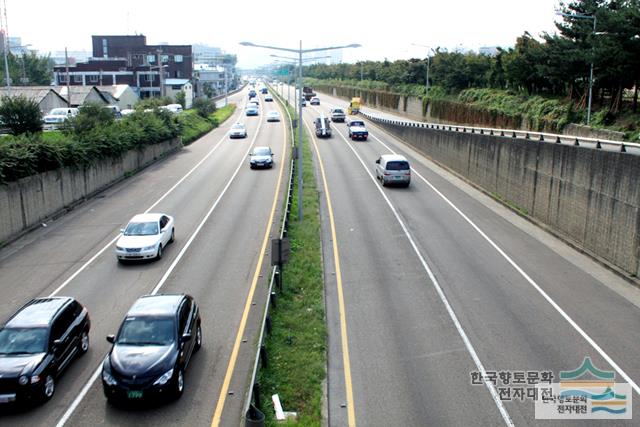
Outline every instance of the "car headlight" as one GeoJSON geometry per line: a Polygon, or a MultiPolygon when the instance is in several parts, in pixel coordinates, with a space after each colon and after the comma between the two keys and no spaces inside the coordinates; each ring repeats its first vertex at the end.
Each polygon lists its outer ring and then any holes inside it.
{"type": "Polygon", "coordinates": [[[103,380],[107,385],[111,386],[115,386],[117,383],[114,377],[108,372],[103,368],[102,375],[103,380]]]}
{"type": "Polygon", "coordinates": [[[29,378],[25,375],[23,375],[19,377],[19,384],[24,386],[25,385],[29,382],[29,378]]]}
{"type": "Polygon", "coordinates": [[[143,251],[152,250],[156,248],[156,245],[152,245],[152,246],[143,247],[142,249],[143,251]]]}
{"type": "Polygon", "coordinates": [[[31,378],[31,384],[34,384],[39,382],[41,378],[37,375],[33,375],[31,378]]]}
{"type": "Polygon", "coordinates": [[[156,385],[164,385],[172,378],[173,374],[173,368],[172,368],[157,379],[153,384],[156,385]]]}
{"type": "Polygon", "coordinates": [[[116,250],[120,251],[124,251],[125,249],[122,247],[116,246],[116,250]]]}

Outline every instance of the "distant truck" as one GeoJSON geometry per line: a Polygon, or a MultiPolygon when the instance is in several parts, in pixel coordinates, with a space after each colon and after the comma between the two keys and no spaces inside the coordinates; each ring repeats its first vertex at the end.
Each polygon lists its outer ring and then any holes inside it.
{"type": "Polygon", "coordinates": [[[349,138],[352,140],[362,140],[366,141],[368,137],[368,132],[365,126],[364,121],[360,120],[352,120],[347,123],[349,138]]]}
{"type": "Polygon", "coordinates": [[[314,97],[316,96],[316,94],[311,87],[303,87],[303,95],[306,100],[309,101],[314,97]]]}
{"type": "Polygon", "coordinates": [[[315,122],[316,134],[317,137],[331,137],[330,120],[322,114],[320,117],[316,118],[315,122]]]}
{"type": "Polygon", "coordinates": [[[354,115],[359,113],[361,104],[361,98],[357,97],[353,97],[348,108],[348,114],[350,115],[354,115]]]}

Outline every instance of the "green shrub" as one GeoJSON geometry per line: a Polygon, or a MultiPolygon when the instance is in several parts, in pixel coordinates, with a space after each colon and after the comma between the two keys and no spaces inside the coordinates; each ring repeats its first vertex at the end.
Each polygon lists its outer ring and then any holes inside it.
{"type": "Polygon", "coordinates": [[[192,106],[197,112],[200,116],[207,119],[210,115],[216,111],[216,105],[214,100],[207,98],[199,97],[194,100],[192,106]]]}
{"type": "Polygon", "coordinates": [[[42,131],[42,116],[38,104],[34,101],[22,96],[9,97],[4,95],[0,101],[0,119],[2,126],[8,128],[11,134],[16,135],[27,133],[33,133],[42,131]]]}

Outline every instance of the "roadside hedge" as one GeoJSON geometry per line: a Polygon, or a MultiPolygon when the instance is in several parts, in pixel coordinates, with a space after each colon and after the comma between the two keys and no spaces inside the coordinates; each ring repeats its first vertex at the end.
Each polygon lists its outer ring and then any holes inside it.
{"type": "Polygon", "coordinates": [[[136,112],[118,121],[87,127],[83,124],[82,129],[74,128],[76,122],[72,121],[64,130],[42,133],[24,134],[15,136],[9,135],[0,137],[0,183],[10,182],[31,175],[64,167],[83,167],[103,158],[119,157],[131,149],[158,143],[181,135],[183,124],[171,113],[157,109],[150,112],[136,112]]]}

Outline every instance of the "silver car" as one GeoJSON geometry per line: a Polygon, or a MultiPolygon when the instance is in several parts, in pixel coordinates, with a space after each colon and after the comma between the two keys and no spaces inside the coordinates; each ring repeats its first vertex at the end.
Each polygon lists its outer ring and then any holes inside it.
{"type": "Polygon", "coordinates": [[[407,187],[410,185],[411,177],[411,172],[409,163],[404,156],[400,155],[385,154],[380,156],[380,158],[376,160],[376,178],[381,180],[382,186],[393,185],[401,185],[407,187]]]}
{"type": "Polygon", "coordinates": [[[230,138],[246,138],[247,136],[246,128],[244,124],[240,123],[235,123],[231,128],[229,134],[230,138]]]}

